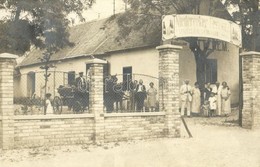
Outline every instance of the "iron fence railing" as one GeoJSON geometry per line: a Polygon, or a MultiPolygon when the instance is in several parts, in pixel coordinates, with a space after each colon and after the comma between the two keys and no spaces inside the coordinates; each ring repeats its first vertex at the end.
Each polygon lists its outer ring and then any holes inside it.
{"type": "Polygon", "coordinates": [[[162,91],[159,91],[159,79],[155,77],[147,75],[141,74],[119,74],[115,75],[110,75],[105,77],[104,82],[104,104],[106,112],[110,113],[113,112],[140,112],[159,111],[159,98],[162,94],[162,91]],[[138,86],[140,81],[142,81],[142,89],[138,86]],[[153,88],[149,85],[152,83],[153,84],[153,88]]]}
{"type": "MultiPolygon", "coordinates": [[[[73,72],[50,71],[50,75],[46,86],[45,81],[44,72],[31,72],[24,74],[18,75],[14,77],[14,97],[15,115],[33,115],[37,114],[39,115],[44,114],[47,109],[46,104],[45,92],[50,95],[49,100],[52,106],[52,112],[55,114],[61,114],[84,113],[89,112],[89,79],[84,76],[86,82],[84,89],[78,88],[80,86],[75,82],[78,75],[73,72]]],[[[159,89],[159,79],[155,77],[142,74],[119,74],[121,75],[105,76],[104,79],[104,111],[108,113],[115,112],[140,112],[159,111],[159,97],[163,99],[163,89],[159,89]],[[137,90],[137,85],[141,79],[145,88],[144,90],[137,90]],[[153,84],[153,88],[149,87],[152,82],[153,84]]]]}

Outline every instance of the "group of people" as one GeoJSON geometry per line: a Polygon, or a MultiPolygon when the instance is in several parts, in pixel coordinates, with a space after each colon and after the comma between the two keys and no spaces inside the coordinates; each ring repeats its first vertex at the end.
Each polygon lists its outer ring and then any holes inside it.
{"type": "Polygon", "coordinates": [[[231,106],[230,97],[231,93],[230,89],[227,84],[228,83],[223,81],[221,85],[218,81],[214,84],[206,83],[204,87],[205,88],[200,88],[199,82],[195,82],[194,87],[190,86],[189,84],[189,80],[185,80],[183,85],[180,87],[181,103],[181,116],[185,115],[185,107],[187,110],[187,116],[191,116],[191,112],[194,115],[199,115],[211,117],[212,116],[218,116],[227,115],[231,113],[231,106]]]}
{"type": "Polygon", "coordinates": [[[147,90],[141,78],[139,81],[136,80],[128,84],[127,90],[123,90],[124,86],[122,82],[117,84],[117,79],[110,79],[110,76],[109,78],[104,85],[106,85],[105,99],[104,99],[107,113],[108,112],[110,112],[114,111],[114,103],[116,103],[116,109],[117,111],[122,109],[122,103],[123,99],[125,99],[127,103],[127,105],[125,109],[138,112],[145,111],[145,107],[151,111],[155,111],[157,102],[156,97],[157,93],[157,89],[155,88],[154,87],[154,83],[152,82],[149,83],[149,87],[147,90]],[[118,104],[119,102],[119,108],[118,106],[117,102],[118,104]],[[147,102],[145,105],[145,101],[147,102]]]}
{"type": "MultiPolygon", "coordinates": [[[[230,98],[231,92],[226,82],[211,84],[209,83],[205,84],[204,88],[201,88],[198,82],[195,82],[193,87],[189,84],[189,80],[185,80],[183,85],[180,88],[181,112],[181,116],[185,115],[185,107],[186,109],[186,115],[191,117],[191,113],[194,115],[212,116],[216,116],[227,115],[231,113],[231,109],[230,98]]],[[[121,84],[117,89],[117,80],[110,79],[111,82],[106,82],[106,84],[108,91],[106,89],[104,96],[104,101],[107,112],[111,112],[114,111],[114,103],[121,102],[120,107],[122,110],[122,101],[124,96],[127,100],[129,105],[126,109],[134,110],[138,112],[145,111],[145,109],[149,109],[149,111],[154,111],[158,108],[157,97],[157,90],[154,86],[153,82],[149,82],[149,87],[147,90],[141,78],[139,82],[135,80],[130,86],[128,90],[124,91],[123,92],[121,84]]],[[[75,100],[80,102],[84,109],[88,107],[88,88],[86,80],[83,76],[83,72],[80,72],[75,84],[77,90],[75,93],[75,100]]],[[[48,114],[53,113],[53,111],[50,100],[51,94],[47,93],[46,96],[46,110],[48,114]]]]}
{"type": "Polygon", "coordinates": [[[147,97],[147,106],[149,109],[149,111],[155,111],[156,105],[156,100],[157,90],[158,89],[154,88],[154,83],[152,82],[149,83],[149,88],[146,92],[146,89],[144,85],[143,84],[143,80],[140,79],[138,84],[137,85],[135,90],[136,94],[135,93],[136,109],[138,111],[142,111],[144,107],[144,102],[147,97]]]}

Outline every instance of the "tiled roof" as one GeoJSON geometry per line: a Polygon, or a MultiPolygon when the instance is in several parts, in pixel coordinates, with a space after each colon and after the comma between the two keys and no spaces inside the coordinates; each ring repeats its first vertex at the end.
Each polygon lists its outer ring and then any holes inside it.
{"type": "MultiPolygon", "coordinates": [[[[69,29],[70,36],[69,40],[75,45],[71,47],[68,46],[58,51],[57,53],[53,54],[51,60],[59,60],[66,59],[83,56],[98,55],[103,54],[109,52],[127,49],[143,47],[148,46],[152,46],[160,43],[161,40],[160,35],[160,31],[157,36],[153,36],[147,40],[143,40],[143,33],[139,32],[132,33],[126,40],[121,40],[120,43],[115,40],[118,35],[119,29],[118,25],[115,20],[107,18],[102,20],[94,21],[72,27],[69,29]]],[[[35,64],[40,63],[39,59],[42,55],[42,51],[38,49],[34,49],[19,65],[20,67],[35,64]]]]}

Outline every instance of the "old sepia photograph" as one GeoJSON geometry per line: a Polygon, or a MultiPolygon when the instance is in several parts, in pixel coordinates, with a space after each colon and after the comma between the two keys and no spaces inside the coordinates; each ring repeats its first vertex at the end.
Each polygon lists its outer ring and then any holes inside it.
{"type": "Polygon", "coordinates": [[[260,0],[254,0],[0,0],[0,167],[7,167],[260,167],[260,0]]]}

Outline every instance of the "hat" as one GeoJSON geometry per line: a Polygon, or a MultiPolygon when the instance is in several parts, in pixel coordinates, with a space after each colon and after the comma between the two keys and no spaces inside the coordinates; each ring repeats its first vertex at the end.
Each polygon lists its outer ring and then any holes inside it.
{"type": "Polygon", "coordinates": [[[79,72],[79,74],[83,74],[83,72],[79,72]]]}

